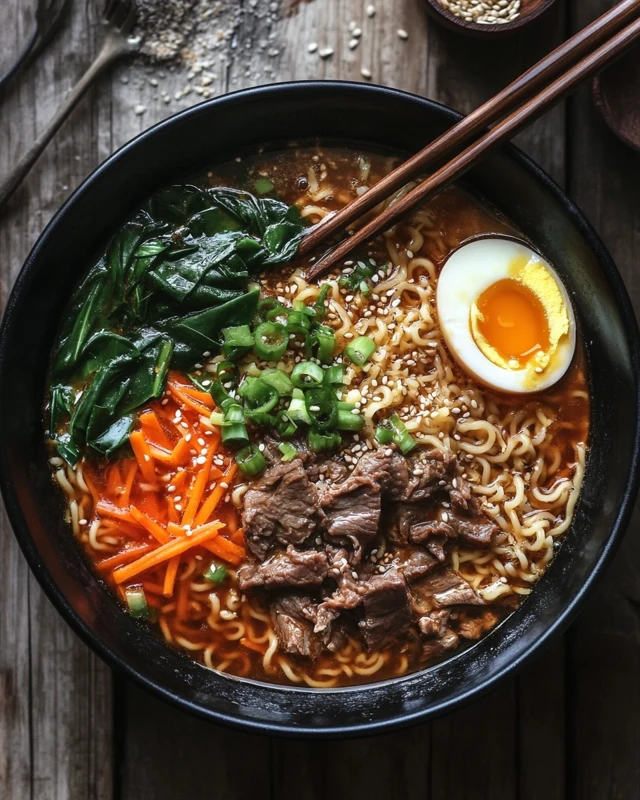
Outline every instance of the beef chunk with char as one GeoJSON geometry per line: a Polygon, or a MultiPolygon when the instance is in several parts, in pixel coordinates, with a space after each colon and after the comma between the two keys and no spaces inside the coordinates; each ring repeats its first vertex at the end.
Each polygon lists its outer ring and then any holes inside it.
{"type": "Polygon", "coordinates": [[[423,643],[421,656],[423,661],[429,661],[444,655],[449,651],[457,647],[460,640],[458,634],[451,629],[447,629],[442,636],[426,639],[423,643]]]}
{"type": "Polygon", "coordinates": [[[452,569],[446,568],[441,568],[411,585],[411,595],[412,605],[417,614],[424,615],[430,613],[433,609],[459,605],[484,605],[484,601],[464,578],[452,569]]]}
{"type": "Polygon", "coordinates": [[[317,490],[310,482],[300,459],[295,459],[287,464],[279,464],[267,470],[261,479],[255,483],[245,494],[243,506],[243,525],[248,550],[259,560],[264,560],[273,544],[277,541],[282,544],[301,544],[314,532],[322,515],[319,509],[317,490]]]}
{"type": "Polygon", "coordinates": [[[439,484],[442,480],[451,481],[455,467],[455,457],[434,449],[408,459],[389,447],[364,455],[357,464],[353,475],[367,477],[379,484],[385,498],[392,501],[419,502],[426,500],[443,487],[439,484]]]}
{"type": "Polygon", "coordinates": [[[491,547],[499,528],[483,514],[480,510],[477,515],[470,517],[463,517],[448,513],[446,523],[442,520],[426,520],[422,522],[414,522],[417,516],[415,513],[409,518],[409,522],[413,521],[409,528],[408,535],[409,541],[422,544],[428,543],[435,537],[449,539],[459,537],[466,544],[479,548],[491,547]]]}
{"type": "Polygon", "coordinates": [[[392,569],[384,573],[374,576],[368,583],[363,603],[363,618],[359,624],[367,649],[377,649],[383,647],[392,641],[411,624],[412,618],[407,585],[405,578],[398,570],[392,569]]]}
{"type": "Polygon", "coordinates": [[[360,476],[351,476],[344,482],[325,491],[320,498],[320,505],[326,517],[325,525],[328,535],[332,537],[349,539],[355,548],[354,563],[359,563],[363,552],[376,537],[381,513],[380,485],[367,478],[360,476]]]}
{"type": "Polygon", "coordinates": [[[482,609],[481,611],[465,612],[461,614],[456,628],[457,632],[460,636],[470,640],[477,640],[486,632],[496,625],[499,620],[501,615],[498,611],[491,609],[482,609]]]}
{"type": "Polygon", "coordinates": [[[302,551],[296,550],[293,546],[289,546],[286,552],[274,555],[262,563],[254,561],[241,566],[237,574],[240,590],[244,592],[253,589],[263,587],[269,589],[291,587],[320,587],[328,572],[328,561],[325,553],[314,550],[302,551]]]}
{"type": "Polygon", "coordinates": [[[384,498],[391,500],[400,500],[408,493],[409,483],[409,472],[406,458],[396,451],[389,449],[379,449],[379,450],[367,453],[360,458],[353,473],[354,477],[365,477],[379,484],[384,498]]]}
{"type": "Polygon", "coordinates": [[[447,626],[452,609],[446,608],[444,609],[435,609],[428,614],[421,617],[418,621],[418,625],[423,635],[427,637],[443,637],[447,630],[447,626]]]}
{"type": "Polygon", "coordinates": [[[319,655],[323,648],[322,642],[313,632],[316,613],[316,605],[309,596],[301,594],[286,594],[275,599],[270,605],[270,613],[274,627],[281,649],[285,652],[314,658],[319,655]]]}
{"type": "Polygon", "coordinates": [[[438,566],[440,561],[429,552],[420,547],[408,547],[406,548],[398,548],[392,551],[393,558],[392,563],[404,576],[408,582],[412,582],[422,577],[430,572],[438,566]]]}

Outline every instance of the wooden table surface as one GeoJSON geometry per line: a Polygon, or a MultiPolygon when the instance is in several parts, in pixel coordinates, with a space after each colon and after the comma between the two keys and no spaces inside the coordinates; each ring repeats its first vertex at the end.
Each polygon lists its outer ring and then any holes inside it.
{"type": "MultiPolygon", "coordinates": [[[[536,800],[640,798],[640,549],[637,513],[615,562],[568,634],[497,692],[450,716],[403,732],[363,740],[315,743],[271,739],[217,728],[176,711],[113,673],[79,641],[49,604],[25,564],[5,517],[0,522],[0,799],[5,800],[187,800],[198,797],[366,800],[381,798],[536,800]]],[[[220,48],[211,95],[279,80],[325,78],[364,80],[360,70],[370,70],[373,82],[417,92],[467,113],[563,39],[612,5],[610,0],[561,0],[536,28],[495,45],[464,39],[438,28],[425,14],[423,0],[372,0],[377,14],[367,17],[365,0],[320,0],[296,5],[288,16],[267,0],[236,0],[245,10],[220,48]],[[348,24],[352,19],[364,30],[358,48],[349,49],[348,24]],[[306,48],[312,40],[335,51],[324,60],[306,48]],[[407,41],[398,36],[398,28],[409,32],[407,41]]],[[[201,99],[196,90],[176,100],[189,81],[186,68],[165,69],[130,63],[117,66],[81,103],[0,218],[0,298],[3,306],[17,273],[43,227],[70,192],[114,150],[151,124],[201,99]]],[[[625,279],[636,307],[640,307],[640,158],[615,139],[594,112],[587,88],[522,134],[518,143],[567,190],[602,235],[625,279]]],[[[5,174],[87,66],[101,42],[93,0],[74,0],[65,28],[42,57],[8,92],[0,108],[0,176],[5,174]]],[[[13,60],[28,31],[36,0],[0,0],[0,71],[13,60]]]]}

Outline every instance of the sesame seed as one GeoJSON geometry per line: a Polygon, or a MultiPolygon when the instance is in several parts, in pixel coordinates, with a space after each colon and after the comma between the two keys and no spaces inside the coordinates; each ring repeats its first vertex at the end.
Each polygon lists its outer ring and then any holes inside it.
{"type": "Polygon", "coordinates": [[[361,76],[366,79],[371,79],[372,75],[371,71],[368,68],[364,67],[361,70],[361,76]]]}
{"type": "Polygon", "coordinates": [[[316,42],[312,42],[308,44],[307,49],[309,53],[313,53],[317,51],[318,49],[318,45],[316,42]]]}
{"type": "Polygon", "coordinates": [[[407,31],[403,29],[397,29],[397,34],[400,39],[406,40],[410,37],[407,31]]]}

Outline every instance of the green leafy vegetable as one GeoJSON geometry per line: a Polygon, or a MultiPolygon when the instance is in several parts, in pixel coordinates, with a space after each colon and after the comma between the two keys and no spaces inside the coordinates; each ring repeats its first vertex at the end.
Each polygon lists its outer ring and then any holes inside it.
{"type": "Polygon", "coordinates": [[[199,189],[193,186],[171,186],[157,193],[111,240],[104,253],[75,292],[53,352],[51,376],[50,427],[61,455],[72,464],[88,448],[108,457],[126,442],[134,421],[133,412],[147,402],[162,395],[169,368],[192,369],[205,354],[220,351],[220,330],[248,325],[256,314],[260,292],[247,290],[251,275],[269,266],[288,261],[296,254],[304,224],[296,208],[272,198],[262,198],[229,188],[199,189]]]}

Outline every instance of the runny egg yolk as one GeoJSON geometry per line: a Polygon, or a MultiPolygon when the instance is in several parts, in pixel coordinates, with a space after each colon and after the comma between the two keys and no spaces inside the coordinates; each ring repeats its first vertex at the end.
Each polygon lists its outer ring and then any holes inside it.
{"type": "Polygon", "coordinates": [[[526,365],[536,352],[549,350],[550,344],[550,336],[548,320],[543,306],[540,300],[532,290],[523,284],[511,278],[505,278],[494,283],[481,293],[476,302],[475,325],[483,342],[475,342],[484,350],[483,343],[489,344],[489,349],[512,367],[521,367],[526,365]]]}

